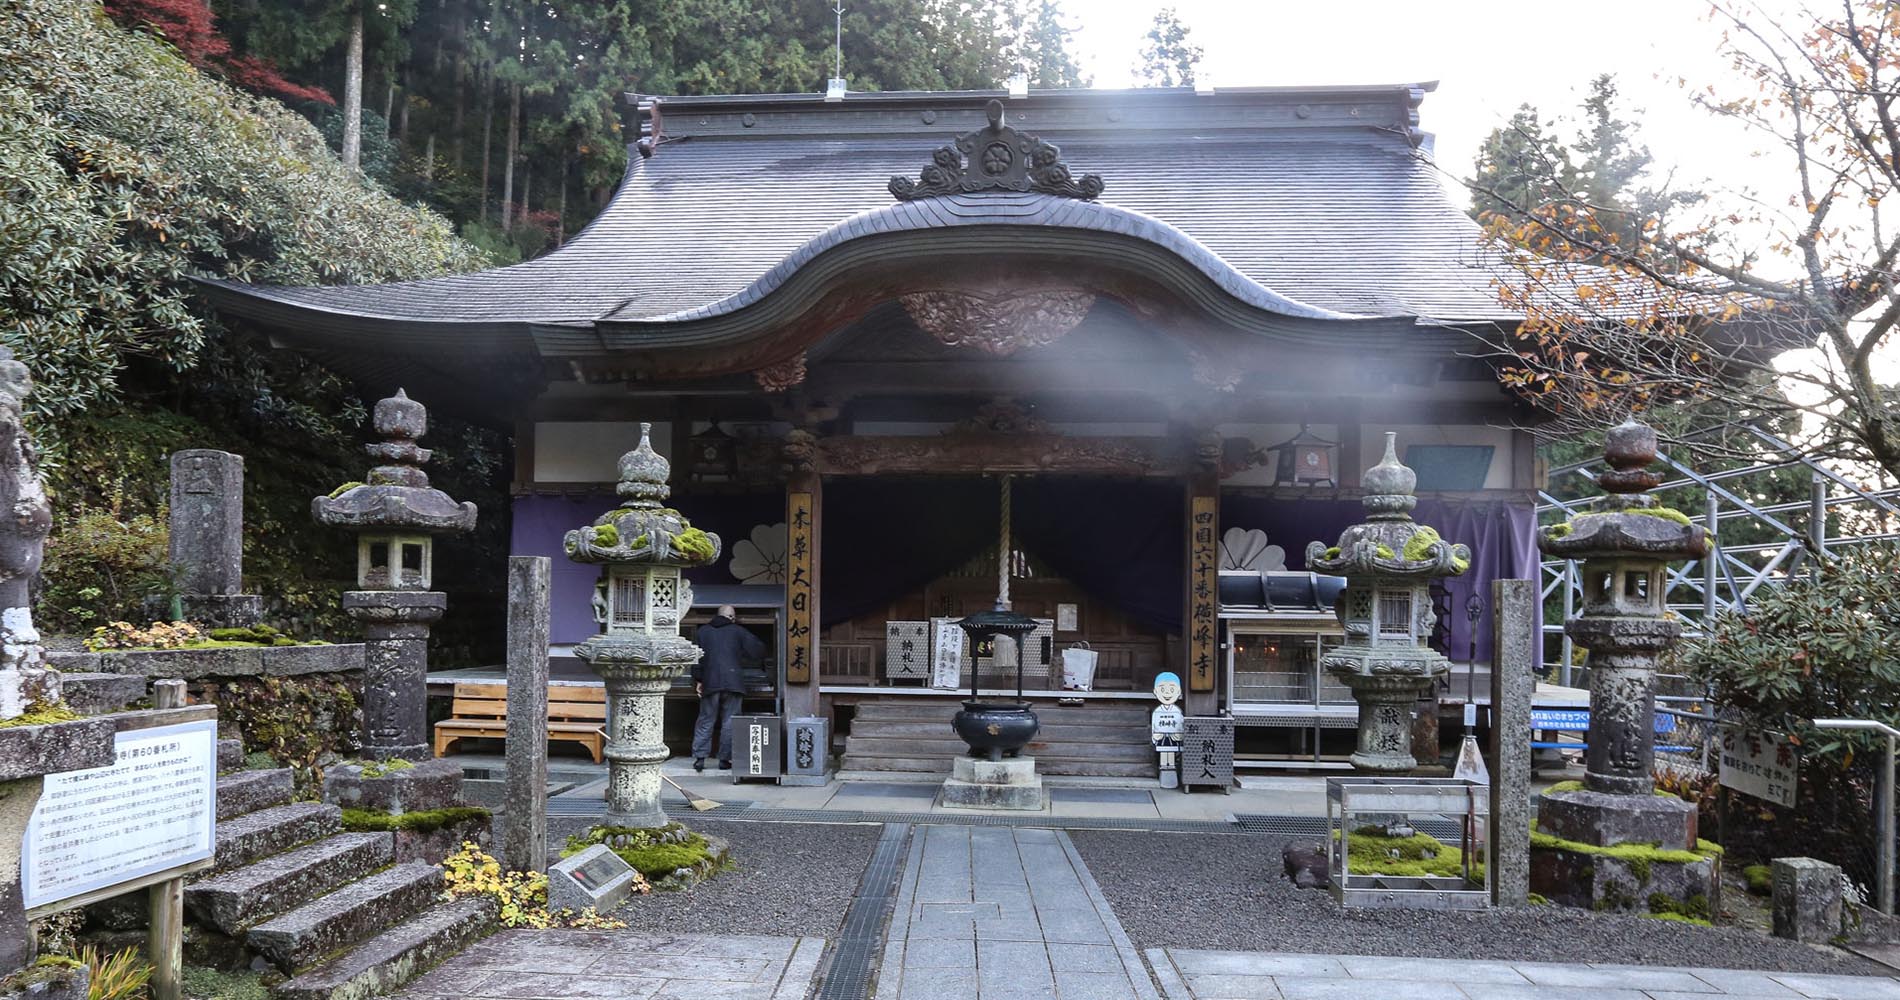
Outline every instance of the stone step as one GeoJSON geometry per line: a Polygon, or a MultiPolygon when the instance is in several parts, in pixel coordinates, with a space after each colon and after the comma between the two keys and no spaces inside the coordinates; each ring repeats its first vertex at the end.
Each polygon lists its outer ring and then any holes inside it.
{"type": "Polygon", "coordinates": [[[245,755],[242,745],[242,741],[238,739],[218,739],[217,744],[217,766],[220,773],[240,770],[243,766],[245,755]]]}
{"type": "MultiPolygon", "coordinates": [[[[1106,725],[1093,723],[1080,725],[1043,723],[1038,732],[1038,738],[1049,741],[1064,741],[1149,743],[1150,726],[1147,720],[1137,723],[1106,725]]],[[[860,719],[852,722],[849,736],[873,738],[935,738],[954,732],[949,721],[897,721],[860,719]]]]}
{"type": "Polygon", "coordinates": [[[221,821],[262,809],[287,804],[293,795],[293,769],[279,769],[231,772],[220,776],[217,781],[217,819],[221,821]]]}
{"type": "MultiPolygon", "coordinates": [[[[1046,775],[1110,777],[1153,778],[1158,777],[1158,763],[1152,760],[1146,763],[1080,760],[1045,760],[1038,758],[1037,772],[1046,775]]],[[[865,756],[861,755],[846,755],[840,762],[841,770],[889,772],[918,772],[948,777],[951,772],[951,756],[909,756],[903,757],[865,756]]]]}
{"type": "MultiPolygon", "coordinates": [[[[1138,743],[1110,743],[1046,741],[1037,738],[1026,745],[1022,753],[1046,762],[1058,760],[1087,760],[1127,762],[1152,761],[1156,755],[1152,745],[1146,741],[1138,743]]],[[[853,735],[846,740],[846,753],[851,755],[880,756],[941,756],[945,758],[967,755],[970,748],[960,738],[934,739],[907,738],[899,739],[864,738],[853,735]]]]}
{"type": "Polygon", "coordinates": [[[445,883],[438,867],[420,861],[393,866],[250,928],[245,942],[288,974],[363,940],[428,908],[445,883]]]}
{"type": "Polygon", "coordinates": [[[271,807],[217,823],[214,872],[228,871],[340,831],[340,811],[338,807],[318,803],[304,802],[271,807]]]}
{"type": "MultiPolygon", "coordinates": [[[[1146,724],[1153,707],[1152,703],[1142,702],[1123,704],[1118,702],[1066,706],[1032,701],[1032,706],[1041,720],[1053,724],[1146,724]]],[[[961,707],[960,701],[946,698],[940,701],[896,702],[860,702],[855,707],[854,720],[903,721],[948,721],[961,707]]]]}
{"type": "Polygon", "coordinates": [[[278,1000],[364,1000],[404,985],[492,930],[496,922],[495,902],[485,897],[469,897],[434,906],[408,921],[391,928],[351,950],[274,988],[273,995],[278,1000]]]}
{"type": "Polygon", "coordinates": [[[303,904],[336,887],[389,865],[394,859],[394,834],[385,832],[371,833],[341,833],[186,886],[186,903],[197,918],[235,936],[244,927],[303,904]]]}

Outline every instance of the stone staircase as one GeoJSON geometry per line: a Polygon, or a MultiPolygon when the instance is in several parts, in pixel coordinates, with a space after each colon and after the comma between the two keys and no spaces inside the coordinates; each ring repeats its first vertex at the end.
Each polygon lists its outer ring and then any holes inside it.
{"type": "MultiPolygon", "coordinates": [[[[272,991],[279,1000],[360,1000],[402,985],[493,929],[497,917],[492,902],[481,898],[439,902],[443,881],[439,868],[422,862],[394,863],[394,833],[343,833],[339,808],[333,805],[293,801],[290,770],[224,772],[219,778],[215,866],[186,885],[188,919],[231,937],[290,977],[272,991]]],[[[220,741],[220,770],[236,765],[234,741],[220,741]]]]}
{"type": "MultiPolygon", "coordinates": [[[[1094,702],[1079,706],[1035,705],[1042,726],[1037,736],[1022,752],[1035,757],[1040,774],[1142,778],[1158,777],[1158,764],[1149,738],[1149,707],[1141,703],[1094,702]]],[[[951,719],[961,706],[953,700],[896,700],[859,702],[848,732],[842,770],[949,774],[951,759],[969,751],[951,727],[951,719]]]]}

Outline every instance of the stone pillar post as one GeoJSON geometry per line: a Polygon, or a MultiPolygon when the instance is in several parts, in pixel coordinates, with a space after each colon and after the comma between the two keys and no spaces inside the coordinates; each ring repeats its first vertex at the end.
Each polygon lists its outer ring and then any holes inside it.
{"type": "Polygon", "coordinates": [[[401,758],[413,761],[430,760],[426,703],[427,645],[431,627],[446,611],[446,594],[432,591],[347,591],[343,596],[343,610],[363,626],[365,639],[364,738],[362,756],[367,759],[401,758]]]}
{"type": "Polygon", "coordinates": [[[548,649],[550,624],[549,594],[551,566],[548,557],[512,556],[508,566],[508,626],[506,654],[508,709],[503,854],[504,867],[510,871],[545,870],[547,854],[548,649]]]}
{"type": "Polygon", "coordinates": [[[1538,612],[1538,594],[1535,580],[1493,580],[1493,659],[1491,685],[1491,767],[1492,818],[1490,863],[1493,867],[1494,899],[1498,906],[1524,906],[1529,904],[1528,830],[1530,823],[1530,714],[1536,680],[1534,669],[1536,645],[1541,641],[1538,612]]]}
{"type": "MultiPolygon", "coordinates": [[[[169,558],[179,601],[177,610],[185,619],[221,627],[236,627],[255,624],[261,616],[261,596],[241,594],[242,577],[244,468],[241,455],[210,449],[188,449],[170,455],[169,558]]],[[[165,614],[172,609],[153,609],[165,614]]]]}

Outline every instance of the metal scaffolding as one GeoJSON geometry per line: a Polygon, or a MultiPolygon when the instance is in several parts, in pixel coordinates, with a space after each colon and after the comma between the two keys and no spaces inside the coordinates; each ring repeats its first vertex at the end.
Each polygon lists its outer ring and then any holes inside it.
{"type": "MultiPolygon", "coordinates": [[[[1701,518],[1712,537],[1709,557],[1670,568],[1665,585],[1665,605],[1684,620],[1689,636],[1698,633],[1704,620],[1724,609],[1743,609],[1758,589],[1785,581],[1835,548],[1900,537],[1900,488],[1867,489],[1799,450],[1795,445],[1750,423],[1727,424],[1690,435],[1689,442],[1722,431],[1742,431],[1762,451],[1762,459],[1746,466],[1703,474],[1665,453],[1660,460],[1674,476],[1652,491],[1664,505],[1701,518]],[[1805,470],[1810,487],[1806,500],[1764,502],[1763,477],[1790,470],[1805,470]]],[[[1556,682],[1570,687],[1574,646],[1562,630],[1581,597],[1581,577],[1575,560],[1549,560],[1541,563],[1542,595],[1547,609],[1560,600],[1562,614],[1545,614],[1546,650],[1553,639],[1560,643],[1556,682]]],[[[1593,491],[1601,458],[1549,470],[1548,485],[1538,493],[1538,523],[1549,524],[1589,512],[1604,499],[1593,491]],[[1579,495],[1567,496],[1573,486],[1579,495]]]]}

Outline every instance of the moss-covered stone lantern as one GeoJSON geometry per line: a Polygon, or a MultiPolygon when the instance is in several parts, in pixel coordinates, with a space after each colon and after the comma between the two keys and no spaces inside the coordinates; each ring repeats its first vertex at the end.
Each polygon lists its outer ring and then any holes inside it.
{"type": "Polygon", "coordinates": [[[363,755],[370,759],[429,760],[426,700],[427,643],[430,627],[446,611],[446,594],[431,590],[434,535],[472,531],[477,520],[476,505],[457,501],[432,486],[422,466],[432,453],[415,442],[427,432],[427,409],[399,389],[395,396],[378,401],[372,413],[373,430],[384,439],[365,446],[370,457],[380,461],[362,482],[347,483],[312,501],[313,517],[321,524],[349,529],[358,536],[358,589],[343,594],[343,610],[363,625],[366,640],[363,755]]]}
{"type": "Polygon", "coordinates": [[[1434,580],[1464,573],[1472,557],[1467,545],[1444,542],[1433,528],[1414,522],[1416,474],[1396,458],[1395,433],[1387,432],[1383,459],[1363,475],[1365,521],[1345,528],[1336,547],[1313,541],[1306,552],[1309,571],[1346,576],[1348,583],[1335,609],[1344,629],[1343,644],[1323,655],[1320,665],[1348,686],[1359,706],[1358,747],[1350,761],[1360,769],[1382,772],[1410,771],[1418,764],[1409,751],[1411,708],[1449,667],[1446,657],[1425,645],[1436,621],[1428,590],[1434,580]]]}
{"type": "Polygon", "coordinates": [[[608,825],[658,828],[668,822],[660,802],[660,766],[670,755],[663,739],[663,696],[675,680],[700,659],[700,648],[679,634],[679,624],[692,599],[691,587],[680,571],[716,562],[721,549],[718,536],[693,527],[679,511],[662,506],[669,494],[669,462],[650,447],[650,424],[642,423],[639,444],[619,459],[617,493],[624,501],[586,526],[566,533],[563,546],[570,559],[603,567],[593,604],[603,631],[579,644],[574,652],[605,681],[610,703],[609,741],[603,752],[609,763],[608,825]]]}

